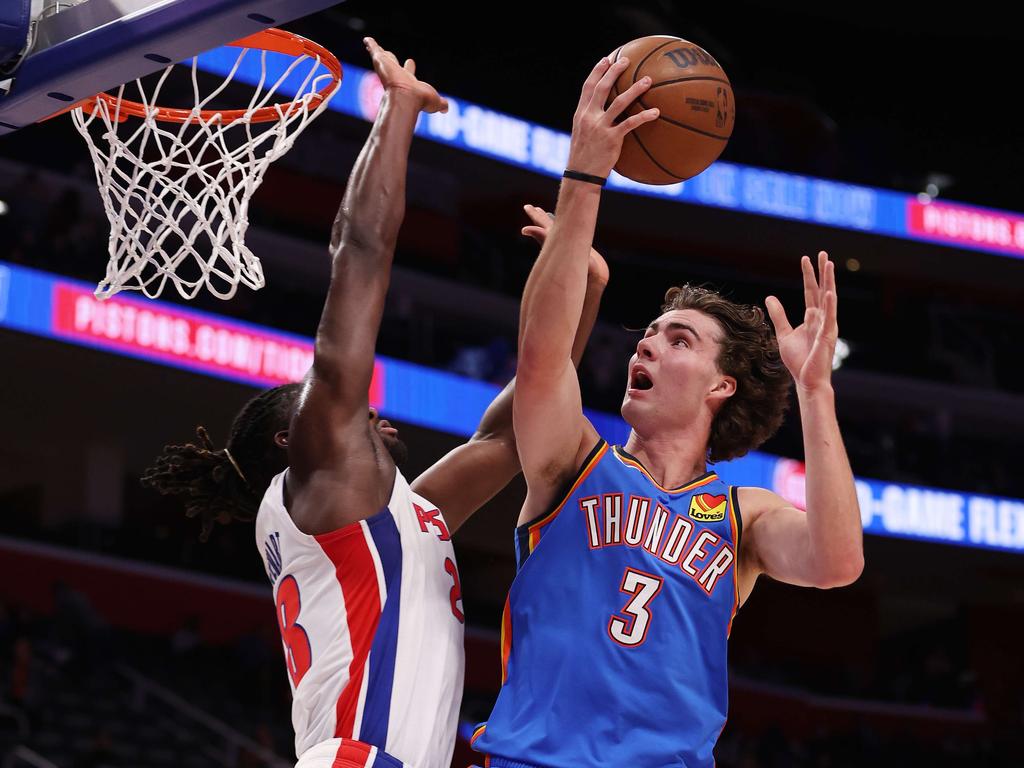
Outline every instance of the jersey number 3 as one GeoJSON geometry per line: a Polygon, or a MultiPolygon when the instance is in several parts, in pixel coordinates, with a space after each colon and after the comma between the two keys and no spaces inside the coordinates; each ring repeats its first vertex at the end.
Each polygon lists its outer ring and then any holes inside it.
{"type": "Polygon", "coordinates": [[[294,687],[297,687],[311,665],[311,647],[308,635],[302,625],[297,623],[301,608],[301,598],[297,582],[293,576],[287,575],[279,584],[276,597],[277,615],[281,636],[284,644],[287,668],[294,687]]]}
{"type": "Polygon", "coordinates": [[[620,588],[621,592],[632,595],[620,614],[613,614],[608,623],[608,633],[612,640],[623,646],[634,647],[641,645],[645,640],[652,615],[648,605],[660,591],[663,584],[662,578],[627,567],[620,588]]]}

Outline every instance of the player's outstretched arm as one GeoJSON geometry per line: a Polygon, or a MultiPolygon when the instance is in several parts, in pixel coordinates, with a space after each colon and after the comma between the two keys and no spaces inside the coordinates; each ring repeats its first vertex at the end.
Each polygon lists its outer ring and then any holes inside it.
{"type": "Polygon", "coordinates": [[[835,270],[825,251],[818,254],[818,277],[810,259],[805,256],[801,262],[806,306],[803,324],[792,327],[779,300],[771,295],[765,302],[777,333],[781,357],[795,380],[803,431],[806,471],[806,513],[799,511],[775,494],[762,489],[740,489],[740,507],[749,523],[744,530],[750,548],[748,562],[755,578],[758,571],[788,583],[826,588],[850,584],[858,578],[863,568],[862,526],[854,480],[837,422],[831,378],[833,356],[838,336],[835,270]]]}
{"type": "Polygon", "coordinates": [[[403,67],[392,53],[384,50],[371,37],[364,40],[385,91],[378,116],[352,171],[333,226],[330,244],[332,276],[315,343],[313,364],[289,434],[289,494],[297,500],[313,491],[310,507],[322,501],[325,508],[342,506],[331,502],[331,487],[344,483],[358,499],[323,522],[330,529],[374,513],[381,505],[375,495],[389,492],[380,481],[376,458],[369,448],[368,392],[374,366],[375,341],[380,325],[398,231],[404,215],[408,154],[418,113],[444,111],[448,105],[432,86],[415,78],[415,63],[408,59],[403,67]]]}
{"type": "MultiPolygon", "coordinates": [[[[555,218],[524,290],[520,317],[517,392],[513,407],[516,442],[529,490],[522,523],[543,512],[563,482],[576,470],[582,457],[597,439],[596,432],[583,415],[578,380],[570,356],[585,298],[587,267],[602,187],[586,181],[564,179],[560,189],[555,218]]],[[[569,157],[569,170],[606,179],[617,161],[624,136],[634,128],[657,117],[657,110],[647,110],[616,124],[615,119],[650,85],[649,79],[643,78],[608,104],[608,96],[614,81],[629,63],[625,57],[613,63],[604,57],[593,69],[584,84],[574,118],[569,157]]]]}
{"type": "MultiPolygon", "coordinates": [[[[514,435],[512,413],[515,384],[514,378],[488,406],[471,440],[454,449],[422,474],[411,484],[414,490],[435,504],[442,510],[449,529],[455,531],[478,509],[504,488],[521,470],[514,435]]],[[[608,267],[603,257],[596,250],[590,249],[584,303],[571,355],[574,366],[578,366],[597,317],[601,297],[608,281],[608,267]]],[[[533,224],[523,228],[522,233],[543,244],[553,216],[534,206],[526,205],[525,209],[533,224]]]]}

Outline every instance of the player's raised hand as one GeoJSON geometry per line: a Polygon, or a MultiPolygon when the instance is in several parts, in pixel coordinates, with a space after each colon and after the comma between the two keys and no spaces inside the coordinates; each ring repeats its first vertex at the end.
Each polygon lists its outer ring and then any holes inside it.
{"type": "Polygon", "coordinates": [[[616,121],[628,106],[651,86],[650,77],[643,77],[609,103],[608,98],[613,85],[629,63],[629,59],[623,56],[613,62],[605,56],[596,65],[583,85],[579,102],[574,116],[568,166],[571,170],[606,178],[618,160],[625,135],[637,127],[658,118],[659,109],[647,109],[616,124],[616,121]]]}
{"type": "Polygon", "coordinates": [[[400,64],[396,56],[391,52],[384,49],[371,37],[365,37],[364,44],[371,57],[375,71],[386,91],[393,92],[398,91],[406,93],[416,98],[420,109],[429,113],[448,111],[448,101],[441,96],[433,86],[415,77],[415,61],[407,58],[404,65],[400,64]]]}
{"type": "MultiPolygon", "coordinates": [[[[554,218],[553,214],[535,206],[527,204],[523,208],[532,223],[522,228],[521,234],[532,238],[542,247],[554,218]]],[[[609,278],[609,269],[606,261],[602,255],[591,247],[588,265],[588,284],[600,283],[602,286],[607,285],[609,278]]]]}
{"type": "Polygon", "coordinates": [[[790,325],[781,302],[774,296],[767,297],[766,305],[777,335],[781,358],[794,378],[798,388],[807,393],[830,385],[833,359],[838,336],[837,315],[837,298],[834,263],[830,261],[826,252],[822,251],[818,255],[817,278],[810,257],[804,256],[801,261],[805,299],[804,321],[795,328],[790,325]]]}

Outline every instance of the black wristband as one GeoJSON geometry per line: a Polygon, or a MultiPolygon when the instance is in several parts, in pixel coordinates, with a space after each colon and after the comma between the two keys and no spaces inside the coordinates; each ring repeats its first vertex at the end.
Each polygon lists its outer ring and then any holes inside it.
{"type": "Polygon", "coordinates": [[[562,173],[564,178],[586,182],[597,185],[601,187],[605,186],[607,179],[602,177],[584,173],[568,169],[567,169],[562,173]]]}

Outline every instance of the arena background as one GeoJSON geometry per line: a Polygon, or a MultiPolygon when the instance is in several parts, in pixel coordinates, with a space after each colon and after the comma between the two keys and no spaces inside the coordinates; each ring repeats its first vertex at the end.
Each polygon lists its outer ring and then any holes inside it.
{"type": "MultiPolygon", "coordinates": [[[[793,314],[800,303],[798,256],[825,248],[839,266],[840,334],[849,351],[835,377],[840,420],[858,484],[866,530],[864,575],[851,587],[827,592],[761,581],[735,622],[731,645],[730,717],[716,753],[721,768],[804,766],[1012,766],[1024,752],[1024,484],[1019,467],[1024,391],[1018,374],[1024,276],[1024,158],[1016,115],[1021,32],[1004,17],[974,4],[955,13],[922,3],[895,13],[891,3],[780,8],[766,1],[695,8],[671,3],[589,3],[585,9],[502,5],[397,7],[354,1],[286,26],[333,49],[346,66],[345,86],[333,106],[271,170],[253,204],[250,245],[264,261],[269,285],[226,302],[201,297],[188,306],[169,293],[156,305],[124,295],[104,306],[88,298],[103,273],[107,230],[85,146],[66,118],[0,137],[0,398],[0,758],[4,766],[255,766],[293,761],[289,698],[266,580],[247,525],[220,528],[205,546],[176,504],[139,488],[138,476],[166,442],[187,440],[198,423],[222,441],[234,412],[257,389],[303,374],[329,274],[325,240],[349,170],[368,129],[374,88],[360,40],[366,34],[419,65],[418,74],[455,100],[454,118],[422,122],[411,154],[408,209],[380,340],[375,402],[403,428],[413,475],[467,436],[488,399],[513,373],[518,298],[537,247],[519,237],[523,202],[551,206],[579,85],[597,57],[638,36],[667,32],[698,42],[719,58],[736,88],[737,129],[719,164],[692,182],[651,195],[619,186],[604,194],[596,242],[613,274],[581,375],[585,399],[610,439],[623,439],[617,415],[629,352],[667,287],[683,281],[709,283],[748,303],[778,294],[793,314]],[[159,326],[187,335],[181,345],[160,336],[159,326]],[[255,345],[266,351],[260,367],[249,363],[255,345]]],[[[498,686],[496,627],[514,568],[511,530],[523,488],[516,485],[479,513],[456,537],[468,626],[464,724],[485,718],[498,686]]],[[[782,430],[756,455],[719,469],[730,482],[764,484],[799,503],[802,487],[800,423],[794,408],[782,430]]],[[[452,765],[465,767],[473,758],[461,739],[452,765]]]]}

